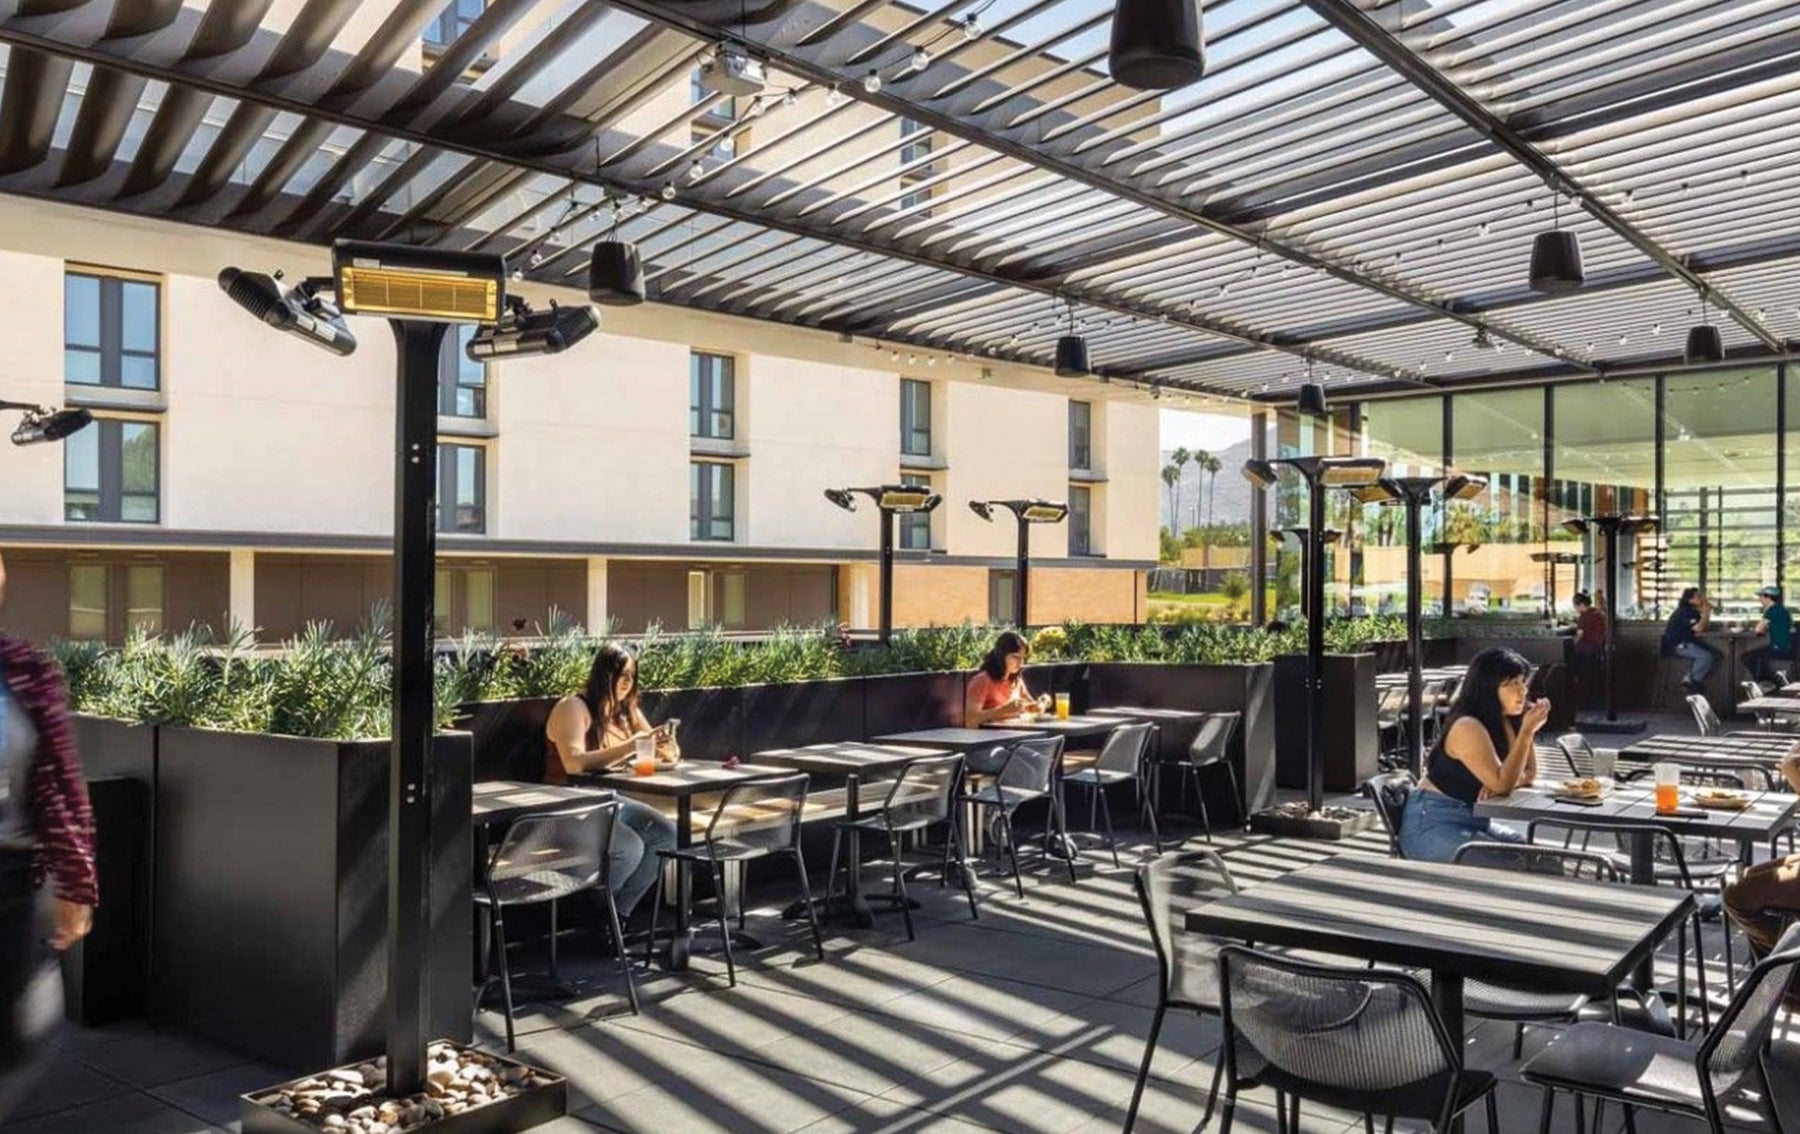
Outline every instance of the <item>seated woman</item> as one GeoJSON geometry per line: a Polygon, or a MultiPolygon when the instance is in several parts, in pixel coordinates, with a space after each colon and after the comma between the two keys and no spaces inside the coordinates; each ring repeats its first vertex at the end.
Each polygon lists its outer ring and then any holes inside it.
{"type": "MultiPolygon", "coordinates": [[[[966,683],[964,714],[966,728],[978,728],[989,722],[1006,721],[1018,717],[1030,706],[1047,707],[1049,701],[1033,702],[1021,671],[1030,654],[1029,643],[1018,633],[1006,630],[998,636],[976,672],[966,683]]],[[[1004,764],[1005,752],[997,748],[992,750],[970,750],[965,759],[965,766],[972,774],[996,774],[1004,764]]]]}
{"type": "MultiPolygon", "coordinates": [[[[1731,920],[1746,936],[1756,958],[1766,957],[1791,921],[1800,917],[1800,855],[1790,855],[1748,867],[1724,890],[1723,905],[1731,920]]],[[[1778,768],[1791,791],[1800,792],[1800,755],[1789,754],[1778,768]]],[[[1791,987],[1785,1001],[1790,1011],[1800,1011],[1800,987],[1791,987]]]]}
{"type": "MultiPolygon", "coordinates": [[[[545,729],[548,741],[544,782],[566,784],[572,775],[598,772],[631,757],[640,736],[654,736],[658,761],[669,766],[679,761],[680,752],[666,725],[652,729],[639,706],[635,656],[621,644],[607,642],[598,649],[583,692],[563,697],[552,710],[545,729]]],[[[621,919],[626,918],[654,884],[660,864],[659,852],[677,846],[674,823],[654,807],[621,796],[609,865],[609,878],[621,919]]]]}
{"type": "Polygon", "coordinates": [[[1507,794],[1534,781],[1536,770],[1534,742],[1550,711],[1549,700],[1526,701],[1531,665],[1519,654],[1503,648],[1489,648],[1476,655],[1452,705],[1443,731],[1427,758],[1425,777],[1407,798],[1399,836],[1402,853],[1408,858],[1449,863],[1460,846],[1478,840],[1524,841],[1518,832],[1473,814],[1474,803],[1485,796],[1507,794]]]}

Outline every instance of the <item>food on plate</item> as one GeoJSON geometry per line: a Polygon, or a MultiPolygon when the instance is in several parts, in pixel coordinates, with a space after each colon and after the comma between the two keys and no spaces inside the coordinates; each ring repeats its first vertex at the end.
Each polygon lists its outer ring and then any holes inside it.
{"type": "Polygon", "coordinates": [[[1567,795],[1585,797],[1598,797],[1602,792],[1603,786],[1600,780],[1592,777],[1565,780],[1561,786],[1560,791],[1567,795]]]}

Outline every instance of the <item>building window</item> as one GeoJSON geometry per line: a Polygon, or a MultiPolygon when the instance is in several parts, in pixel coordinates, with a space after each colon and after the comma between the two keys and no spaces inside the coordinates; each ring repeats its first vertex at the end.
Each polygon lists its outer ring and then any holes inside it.
{"type": "Polygon", "coordinates": [[[162,565],[129,565],[125,571],[126,601],[126,630],[128,635],[138,631],[151,635],[161,634],[164,628],[165,590],[165,572],[162,565]]]}
{"type": "Polygon", "coordinates": [[[902,379],[900,384],[901,400],[901,450],[904,455],[929,456],[932,451],[931,428],[931,387],[929,382],[911,379],[902,379]]]}
{"type": "Polygon", "coordinates": [[[486,369],[485,364],[469,359],[466,347],[478,329],[473,323],[455,326],[445,337],[439,368],[439,415],[466,418],[483,418],[487,417],[486,394],[486,369]]]}
{"type": "Polygon", "coordinates": [[[427,47],[441,51],[457,41],[482,14],[486,5],[486,0],[451,0],[424,30],[423,41],[427,47]]]}
{"type": "Polygon", "coordinates": [[[159,425],[149,422],[103,419],[65,440],[65,518],[70,521],[94,522],[155,523],[159,521],[159,425]]]}
{"type": "Polygon", "coordinates": [[[105,640],[108,635],[108,612],[109,570],[104,564],[76,564],[69,567],[68,636],[74,640],[105,640]]]}
{"type": "Polygon", "coordinates": [[[932,215],[929,206],[934,194],[933,187],[923,187],[904,194],[900,200],[900,208],[904,210],[919,209],[912,219],[928,218],[932,215]]]}
{"type": "Polygon", "coordinates": [[[1072,400],[1069,404],[1069,464],[1072,469],[1089,470],[1093,469],[1092,456],[1092,403],[1072,400]]]}
{"type": "Polygon", "coordinates": [[[435,574],[433,625],[435,636],[450,637],[467,632],[487,633],[495,630],[495,602],[496,586],[495,571],[490,568],[439,567],[435,574]]]}
{"type": "Polygon", "coordinates": [[[747,573],[741,570],[725,571],[720,574],[721,603],[720,624],[726,629],[739,629],[745,626],[747,615],[747,573]]]}
{"type": "Polygon", "coordinates": [[[900,151],[900,164],[905,167],[929,158],[932,154],[934,137],[931,128],[924,123],[902,117],[900,126],[902,138],[906,140],[900,151]]]}
{"type": "Polygon", "coordinates": [[[486,532],[485,513],[485,449],[481,446],[458,444],[440,444],[439,449],[438,496],[439,500],[438,531],[450,533],[482,533],[486,532]]]}
{"type": "Polygon", "coordinates": [[[996,569],[989,572],[989,606],[988,617],[991,624],[1006,624],[1013,621],[1017,596],[1017,572],[1012,569],[996,569]]]}
{"type": "MultiPolygon", "coordinates": [[[[931,513],[925,512],[901,513],[898,519],[900,548],[908,550],[930,550],[932,546],[931,531],[931,513]]],[[[919,474],[902,474],[900,479],[902,484],[909,487],[931,488],[931,477],[919,474]]]]}
{"type": "Polygon", "coordinates": [[[1069,550],[1071,555],[1085,556],[1094,554],[1092,538],[1092,488],[1084,486],[1071,486],[1069,494],[1069,550]]]}
{"type": "Polygon", "coordinates": [[[152,636],[162,634],[165,624],[165,567],[160,564],[133,564],[124,566],[121,573],[105,563],[76,563],[68,567],[68,598],[67,635],[72,640],[108,641],[114,638],[115,585],[122,577],[124,609],[123,631],[126,636],[139,632],[152,636]]]}
{"type": "MultiPolygon", "coordinates": [[[[733,121],[737,118],[735,97],[728,96],[720,99],[707,108],[704,113],[707,117],[719,120],[733,121]]],[[[696,67],[690,74],[690,105],[698,105],[710,97],[713,93],[703,84],[701,70],[696,67]]]]}
{"type": "Polygon", "coordinates": [[[65,275],[65,381],[70,384],[141,390],[159,389],[159,285],[146,281],[71,272],[65,275]]]}
{"type": "Polygon", "coordinates": [[[729,541],[734,540],[735,496],[735,467],[729,463],[707,462],[692,462],[691,467],[690,490],[690,510],[691,536],[692,540],[729,541]]]}
{"type": "Polygon", "coordinates": [[[730,356],[695,351],[690,356],[690,436],[697,438],[729,440],[735,437],[735,360],[730,356]]]}

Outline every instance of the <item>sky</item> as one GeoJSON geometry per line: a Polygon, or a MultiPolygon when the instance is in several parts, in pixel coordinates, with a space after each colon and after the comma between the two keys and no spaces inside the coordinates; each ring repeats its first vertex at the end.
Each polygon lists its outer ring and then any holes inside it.
{"type": "Polygon", "coordinates": [[[1249,420],[1244,417],[1176,410],[1162,410],[1160,417],[1160,449],[1165,452],[1180,447],[1220,451],[1249,438],[1249,420]]]}

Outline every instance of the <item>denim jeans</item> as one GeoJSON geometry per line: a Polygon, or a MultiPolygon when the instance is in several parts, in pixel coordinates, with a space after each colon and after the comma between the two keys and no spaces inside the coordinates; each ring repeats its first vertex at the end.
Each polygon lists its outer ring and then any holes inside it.
{"type": "Polygon", "coordinates": [[[621,798],[609,859],[609,880],[621,920],[628,918],[635,907],[653,887],[661,864],[660,852],[676,848],[676,830],[673,822],[655,808],[637,801],[621,798]]]}
{"type": "Polygon", "coordinates": [[[1415,788],[1408,797],[1403,813],[1399,840],[1402,853],[1407,859],[1448,863],[1462,845],[1479,840],[1523,842],[1525,838],[1514,829],[1475,816],[1471,806],[1441,793],[1415,788]]]}
{"type": "Polygon", "coordinates": [[[1690,640],[1675,647],[1675,655],[1691,662],[1686,681],[1693,685],[1702,685],[1718,663],[1720,655],[1717,651],[1702,643],[1690,640]]]}

